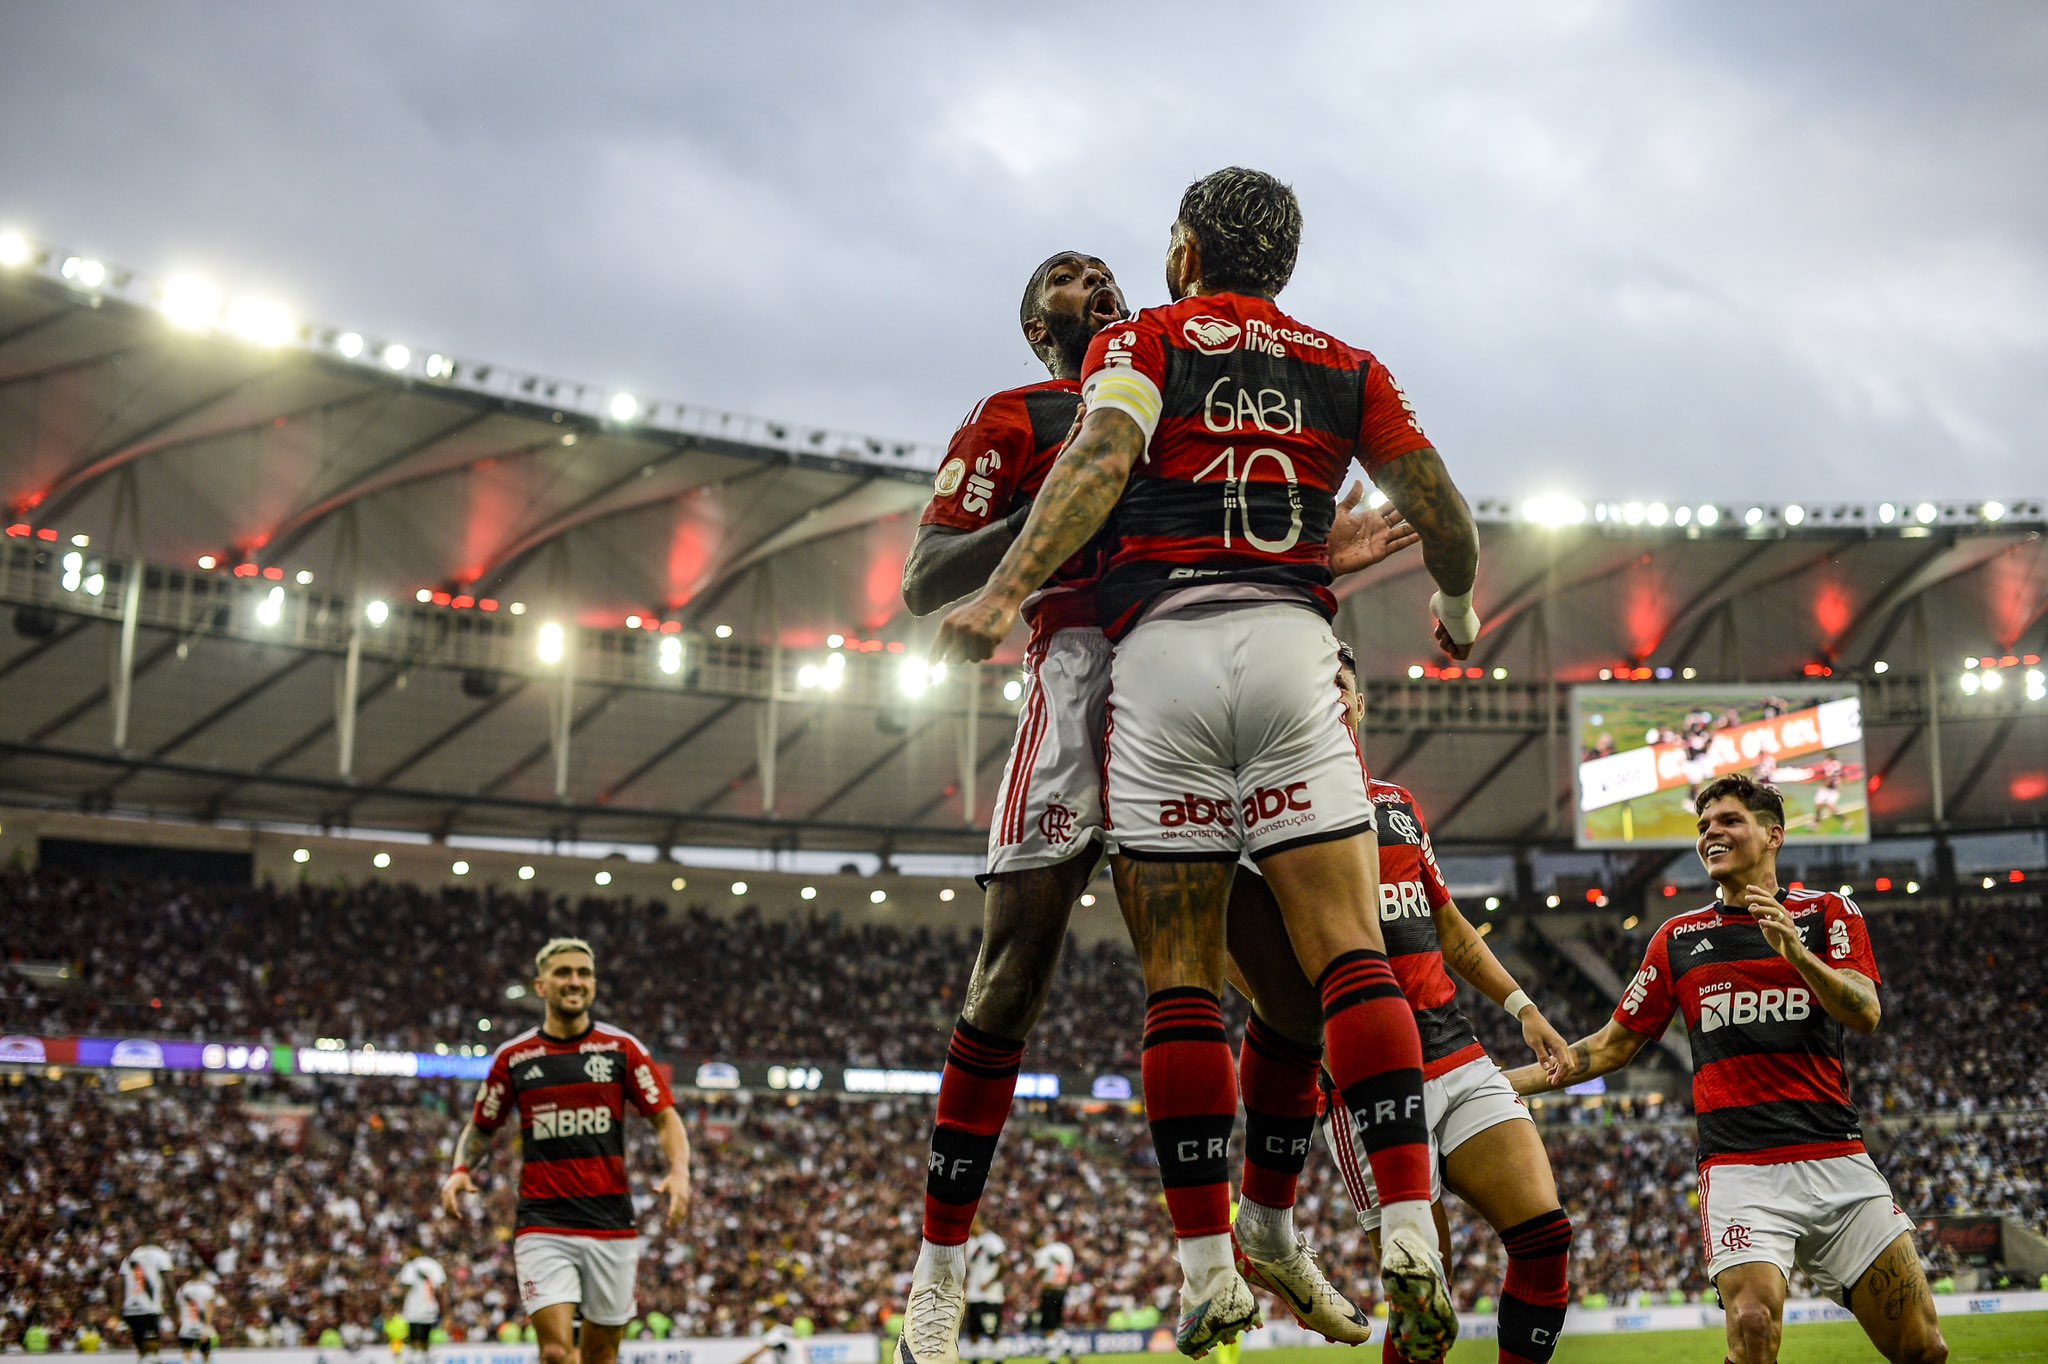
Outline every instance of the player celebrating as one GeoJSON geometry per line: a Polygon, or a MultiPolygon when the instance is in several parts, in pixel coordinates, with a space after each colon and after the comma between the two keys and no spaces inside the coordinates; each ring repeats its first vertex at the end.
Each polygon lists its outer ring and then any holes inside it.
{"type": "Polygon", "coordinates": [[[491,1139],[516,1107],[523,1155],[514,1259],[522,1302],[539,1340],[542,1364],[613,1364],[625,1326],[635,1315],[635,1284],[640,1244],[625,1166],[624,1118],[628,1105],[654,1122],[669,1168],[655,1189],[666,1196],[666,1222],[675,1226],[687,1211],[690,1189],[689,1142],[666,1083],[637,1037],[589,1017],[596,992],[595,956],[580,938],[555,938],[537,952],[534,990],[545,1005],[544,1022],[500,1046],[455,1148],[453,1167],[440,1192],[443,1209],[459,1218],[463,1196],[476,1192],[470,1171],[487,1156],[491,1139]],[[580,1353],[573,1321],[580,1309],[583,1322],[580,1353]]]}
{"type": "Polygon", "coordinates": [[[418,1360],[424,1360],[429,1352],[433,1330],[440,1323],[442,1292],[446,1282],[446,1273],[440,1263],[421,1248],[401,1268],[395,1280],[394,1294],[402,1296],[400,1312],[408,1327],[407,1348],[418,1360]]]}
{"type": "MultiPolygon", "coordinates": [[[[965,1245],[1014,1096],[1025,1041],[1043,1011],[1074,904],[1102,856],[1101,743],[1109,685],[1109,645],[1096,619],[1096,555],[1084,548],[1022,606],[1031,633],[1026,652],[1028,686],[990,833],[982,941],[948,1051],[929,1156],[923,1235],[898,1348],[900,1364],[956,1364],[964,1303],[965,1245]]],[[[1096,332],[1125,316],[1124,299],[1106,264],[1081,252],[1061,252],[1036,267],[1027,283],[1019,315],[1023,334],[1053,377],[1044,382],[998,393],[976,405],[951,441],[903,577],[905,605],[920,616],[981,587],[1012,541],[1081,410],[1079,375],[1096,332]]],[[[1367,567],[1418,539],[1399,517],[1359,507],[1362,484],[1342,503],[1330,537],[1332,570],[1340,574],[1367,567]]],[[[1339,1339],[1364,1340],[1365,1319],[1302,1259],[1297,1289],[1321,1308],[1315,1327],[1339,1339]]],[[[1301,1041],[1318,1042],[1321,1018],[1312,1010],[1301,1041]]]]}
{"type": "Polygon", "coordinates": [[[164,1308],[165,1277],[173,1267],[171,1256],[162,1246],[146,1244],[129,1252],[120,1263],[122,1314],[140,1359],[153,1358],[160,1350],[161,1320],[164,1308]]]}
{"type": "Polygon", "coordinates": [[[178,1335],[184,1364],[190,1364],[195,1353],[203,1360],[209,1360],[217,1334],[214,1321],[214,1314],[218,1295],[214,1277],[209,1271],[203,1270],[178,1288],[175,1298],[179,1322],[178,1335]]]}
{"type": "Polygon", "coordinates": [[[1794,1264],[1851,1310],[1886,1360],[1936,1364],[1948,1357],[1907,1220],[1865,1150],[1844,1066],[1843,1030],[1872,1034],[1881,1020],[1878,970],[1862,912],[1845,896],[1779,888],[1776,863],[1784,838],[1784,806],[1778,791],[1741,773],[1710,782],[1697,799],[1698,854],[1720,891],[1714,904],[1670,919],[1654,935],[1638,973],[1602,1031],[1573,1045],[1574,1072],[1560,1080],[1531,1065],[1509,1073],[1519,1093],[1536,1093],[1623,1067],[1683,1010],[1696,1064],[1692,1086],[1699,1130],[1701,1226],[1708,1269],[1724,1308],[1730,1359],[1736,1364],[1770,1364],[1778,1358],[1789,1275],[1794,1264]]]}
{"type": "Polygon", "coordinates": [[[1098,605],[1115,647],[1106,810],[1119,844],[1118,897],[1138,950],[1149,996],[1143,1071],[1146,1104],[1186,1279],[1177,1345],[1196,1357],[1258,1321],[1257,1303],[1231,1261],[1227,1151],[1239,1094],[1221,1015],[1226,904],[1235,859],[1249,851],[1278,898],[1301,965],[1322,994],[1330,1066],[1386,1197],[1384,1274],[1396,1337],[1414,1358],[1437,1359],[1457,1330],[1432,1237],[1420,1045],[1378,931],[1373,811],[1355,741],[1334,711],[1335,643],[1328,538],[1342,476],[1358,455],[1421,536],[1441,645],[1463,658],[1480,630],[1470,599],[1479,551],[1471,516],[1390,375],[1372,357],[1281,313],[1271,300],[1291,276],[1302,222],[1293,192],[1268,175],[1232,167],[1196,182],[1182,199],[1167,260],[1172,304],[1102,330],[1091,345],[1083,382],[1088,412],[985,590],[949,615],[938,637],[940,658],[987,659],[1010,629],[1025,598],[1116,512],[1118,541],[1098,587],[1098,605]]]}

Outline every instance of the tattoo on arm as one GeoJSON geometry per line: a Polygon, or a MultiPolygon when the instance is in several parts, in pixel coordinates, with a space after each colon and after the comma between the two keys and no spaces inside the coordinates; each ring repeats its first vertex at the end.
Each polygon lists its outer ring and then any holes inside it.
{"type": "Polygon", "coordinates": [[[1146,437],[1135,421],[1122,413],[1107,410],[1090,416],[1081,433],[1063,452],[1038,493],[1023,528],[1004,556],[990,582],[991,589],[1020,600],[1045,582],[1056,568],[1084,546],[1106,522],[1123,491],[1146,437]]]}
{"type": "Polygon", "coordinates": [[[475,1170],[488,1158],[494,1133],[484,1131],[476,1127],[473,1120],[465,1124],[456,1142],[452,1165],[475,1170]]]}
{"type": "Polygon", "coordinates": [[[1583,1071],[1591,1066],[1591,1049],[1588,1040],[1582,1040],[1571,1045],[1570,1049],[1575,1065],[1575,1071],[1583,1071]]]}
{"type": "Polygon", "coordinates": [[[1860,974],[1829,967],[1817,958],[1812,958],[1810,963],[1801,963],[1800,973],[1814,989],[1827,1012],[1839,1021],[1860,1029],[1867,1020],[1873,1028],[1878,1009],[1876,992],[1872,984],[1860,974]]]}
{"type": "Polygon", "coordinates": [[[1444,592],[1459,595],[1472,589],[1479,557],[1477,528],[1466,501],[1453,482],[1441,458],[1434,449],[1423,448],[1393,460],[1374,473],[1375,482],[1421,536],[1421,554],[1432,577],[1444,592]]]}

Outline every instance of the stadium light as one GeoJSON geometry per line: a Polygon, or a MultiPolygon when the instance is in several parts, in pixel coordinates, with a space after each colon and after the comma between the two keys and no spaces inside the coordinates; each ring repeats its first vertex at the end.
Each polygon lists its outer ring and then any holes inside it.
{"type": "Polygon", "coordinates": [[[1496,896],[1488,896],[1484,901],[1484,907],[1486,911],[1491,912],[1497,911],[1501,904],[1500,898],[1496,896]]]}
{"type": "Polygon", "coordinates": [[[1005,683],[1002,694],[1006,701],[1014,703],[1021,698],[1023,687],[1022,682],[1014,678],[1005,683]]]}
{"type": "Polygon", "coordinates": [[[721,624],[714,628],[714,636],[721,640],[727,639],[731,637],[733,633],[733,628],[728,624],[721,624]]]}
{"type": "Polygon", "coordinates": [[[1877,511],[1878,518],[1881,523],[1889,525],[1895,520],[1898,514],[1898,508],[1889,502],[1879,504],[1877,511]]]}
{"type": "Polygon", "coordinates": [[[81,533],[72,535],[70,542],[74,547],[82,549],[90,546],[90,537],[85,534],[81,533]]]}
{"type": "Polygon", "coordinates": [[[424,364],[424,372],[428,378],[437,379],[445,378],[453,374],[454,364],[446,355],[439,353],[430,353],[424,364]]]}
{"type": "Polygon", "coordinates": [[[267,300],[246,297],[231,305],[226,318],[226,327],[232,334],[249,343],[267,348],[274,348],[290,340],[298,325],[281,306],[267,300]]]}
{"type": "Polygon", "coordinates": [[[629,614],[625,619],[625,628],[630,630],[640,628],[642,623],[642,618],[637,614],[629,614]]]}
{"type": "Polygon", "coordinates": [[[1920,887],[1918,881],[1909,880],[1905,886],[1906,894],[1918,894],[1920,887]]]}
{"type": "Polygon", "coordinates": [[[337,352],[345,358],[352,360],[359,358],[365,349],[364,338],[357,332],[344,332],[336,338],[334,345],[337,352]]]}
{"type": "Polygon", "coordinates": [[[1091,893],[1087,893],[1081,897],[1080,902],[1083,907],[1093,907],[1097,902],[1097,897],[1091,893]]]}
{"type": "Polygon", "coordinates": [[[597,886],[604,887],[609,886],[612,881],[612,873],[607,870],[600,870],[594,874],[594,882],[597,886]]]}
{"type": "Polygon", "coordinates": [[[422,605],[431,603],[433,595],[432,590],[424,587],[417,590],[415,594],[415,601],[422,605]]]}
{"type": "Polygon", "coordinates": [[[1938,510],[1934,504],[1927,502],[1919,503],[1914,511],[1915,519],[1922,524],[1930,524],[1937,518],[1938,510]]]}
{"type": "Polygon", "coordinates": [[[99,572],[93,572],[85,578],[84,589],[89,596],[97,597],[102,595],[105,583],[104,576],[99,572]]]}
{"type": "Polygon", "coordinates": [[[479,1018],[476,1023],[477,1030],[481,1032],[489,1032],[492,1028],[492,1023],[490,1019],[486,1018],[479,1018]]]}
{"type": "Polygon", "coordinates": [[[284,592],[282,586],[273,586],[257,607],[256,616],[259,623],[267,627],[277,625],[282,618],[284,602],[284,592]]]}
{"type": "Polygon", "coordinates": [[[518,868],[517,874],[519,879],[524,881],[533,879],[535,875],[535,869],[530,865],[523,865],[518,868]]]}
{"type": "Polygon", "coordinates": [[[955,893],[952,888],[948,887],[940,890],[938,899],[944,903],[949,903],[955,899],[955,893]]]}
{"type": "Polygon", "coordinates": [[[1701,527],[1711,527],[1717,524],[1720,517],[1719,508],[1708,503],[1699,507],[1694,518],[1701,527]]]}
{"type": "Polygon", "coordinates": [[[671,883],[671,890],[675,892],[681,892],[687,888],[687,879],[681,876],[673,877],[671,883]]]}
{"type": "Polygon", "coordinates": [[[1981,686],[1984,691],[1991,692],[1999,690],[2002,686],[2002,677],[1999,672],[1988,669],[1981,674],[1981,686]]]}
{"type": "Polygon", "coordinates": [[[314,573],[310,570],[301,569],[295,575],[295,582],[301,586],[309,586],[314,580],[314,573]]]}
{"type": "Polygon", "coordinates": [[[164,287],[160,306],[167,320],[178,329],[194,332],[204,332],[213,325],[219,314],[222,299],[218,288],[202,277],[186,275],[173,278],[164,287]]]}
{"type": "Polygon", "coordinates": [[[1960,677],[1959,684],[1964,695],[1974,695],[1978,693],[1981,685],[1979,675],[1973,672],[1966,672],[1960,677]]]}
{"type": "Polygon", "coordinates": [[[1995,523],[2003,518],[2006,509],[2002,503],[1994,500],[1983,503],[1980,512],[1984,520],[1995,523]]]}
{"type": "Polygon", "coordinates": [[[374,867],[381,870],[389,867],[391,863],[390,853],[379,851],[372,859],[374,867]]]}
{"type": "Polygon", "coordinates": [[[1548,528],[1584,524],[1589,513],[1584,503],[1558,493],[1540,494],[1525,501],[1522,507],[1522,516],[1530,523],[1548,528]]]}
{"type": "Polygon", "coordinates": [[[1622,518],[1627,525],[1634,526],[1642,524],[1647,516],[1646,508],[1643,503],[1631,501],[1623,506],[1622,513],[1622,518]]]}
{"type": "Polygon", "coordinates": [[[1887,661],[1883,660],[1878,660],[1872,663],[1872,673],[1881,675],[1888,672],[1889,666],[1887,661]]]}
{"type": "Polygon", "coordinates": [[[411,353],[408,347],[399,343],[392,343],[384,346],[380,357],[383,364],[392,371],[403,371],[411,362],[411,353]]]}
{"type": "Polygon", "coordinates": [[[59,270],[62,277],[88,289],[97,289],[104,283],[107,271],[104,263],[94,259],[72,256],[65,260],[59,270]]]}
{"type": "Polygon", "coordinates": [[[217,561],[214,555],[200,555],[196,562],[198,568],[204,571],[209,571],[216,567],[217,561]]]}
{"type": "Polygon", "coordinates": [[[1662,527],[1670,520],[1671,512],[1662,502],[1653,502],[1646,508],[1646,516],[1650,525],[1662,527]]]}
{"type": "Polygon", "coordinates": [[[32,255],[32,249],[26,238],[18,232],[12,230],[0,233],[0,267],[15,268],[27,263],[32,255]]]}
{"type": "Polygon", "coordinates": [[[613,420],[623,423],[633,421],[640,411],[639,401],[631,393],[621,392],[613,395],[608,403],[608,411],[613,420]]]}
{"type": "Polygon", "coordinates": [[[680,636],[672,635],[661,638],[658,659],[660,670],[666,675],[674,676],[680,672],[682,656],[682,642],[680,636]]]}
{"type": "Polygon", "coordinates": [[[817,895],[817,890],[815,886],[806,885],[800,889],[799,893],[800,899],[807,901],[814,900],[817,895]]]}
{"type": "Polygon", "coordinates": [[[302,864],[309,862],[310,858],[310,853],[308,849],[302,848],[294,849],[292,856],[295,863],[302,864]]]}
{"type": "Polygon", "coordinates": [[[1805,510],[1798,504],[1789,504],[1783,509],[1782,518],[1786,526],[1798,526],[1805,520],[1805,510]]]}
{"type": "Polygon", "coordinates": [[[451,868],[452,874],[458,877],[467,875],[470,869],[470,863],[465,860],[458,860],[453,863],[451,868]]]}
{"type": "Polygon", "coordinates": [[[1760,524],[1764,518],[1764,512],[1761,507],[1751,506],[1744,514],[1744,524],[1750,527],[1754,527],[1760,524]]]}
{"type": "Polygon", "coordinates": [[[517,616],[523,616],[526,611],[526,607],[523,602],[515,601],[510,604],[509,609],[510,614],[517,616]]]}
{"type": "Polygon", "coordinates": [[[1689,666],[1682,669],[1681,674],[1682,679],[1687,680],[1693,680],[1697,675],[1697,670],[1689,666]]]}
{"type": "Polygon", "coordinates": [[[748,890],[748,883],[744,881],[734,881],[731,885],[731,893],[735,896],[745,895],[748,890]]]}
{"type": "Polygon", "coordinates": [[[372,626],[377,627],[383,626],[389,618],[389,605],[381,600],[372,600],[365,606],[365,617],[372,626]]]}
{"type": "Polygon", "coordinates": [[[1419,680],[1424,676],[1425,672],[1423,665],[1417,664],[1411,664],[1406,672],[1410,680],[1419,680]]]}
{"type": "Polygon", "coordinates": [[[822,679],[821,670],[817,665],[806,664],[799,667],[797,674],[797,683],[799,688],[807,690],[817,688],[820,684],[822,679]]]}
{"type": "Polygon", "coordinates": [[[1691,507],[1679,506],[1672,515],[1673,524],[1679,527],[1685,527],[1692,521],[1694,513],[1691,507]]]}
{"type": "Polygon", "coordinates": [[[541,626],[537,641],[537,652],[542,663],[552,665],[560,662],[564,654],[564,633],[562,625],[555,622],[547,622],[541,626]]]}
{"type": "Polygon", "coordinates": [[[1546,907],[1554,909],[1559,907],[1561,903],[1561,898],[1557,895],[1553,894],[1545,898],[1546,907]]]}
{"type": "Polygon", "coordinates": [[[838,633],[834,633],[827,636],[826,643],[827,648],[836,650],[843,647],[845,641],[843,635],[838,633]]]}
{"type": "Polygon", "coordinates": [[[870,903],[878,905],[887,901],[887,891],[880,889],[876,889],[870,892],[869,897],[870,903]]]}

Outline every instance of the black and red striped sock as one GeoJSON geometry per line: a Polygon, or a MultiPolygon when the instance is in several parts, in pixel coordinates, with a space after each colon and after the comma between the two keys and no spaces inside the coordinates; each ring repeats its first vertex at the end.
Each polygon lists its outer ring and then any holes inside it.
{"type": "Polygon", "coordinates": [[[937,1116],[929,1154],[923,1237],[934,1245],[963,1245],[967,1240],[1014,1097],[1024,1044],[977,1029],[962,1017],[955,1026],[942,1075],[937,1116]]]}
{"type": "Polygon", "coordinates": [[[1501,1238],[1508,1257],[1504,1286],[1499,1308],[1500,1364],[1543,1364],[1551,1358],[1568,1309],[1568,1259],[1573,1237],[1571,1221],[1559,1208],[1502,1231],[1501,1238]]]}
{"type": "Polygon", "coordinates": [[[1271,1208],[1291,1208],[1296,1202],[1298,1181],[1313,1139],[1319,1098],[1317,1084],[1323,1048],[1301,1044],[1276,1031],[1254,1012],[1247,1027],[1239,1054],[1238,1078],[1246,1119],[1245,1161],[1241,1189],[1242,1199],[1271,1208]]]}
{"type": "Polygon", "coordinates": [[[1331,960],[1318,982],[1324,1008],[1327,1060],[1343,1109],[1349,1114],[1370,1164],[1381,1205],[1429,1200],[1431,1183],[1427,1125],[1424,1111],[1421,1045],[1411,1009],[1383,953],[1360,948],[1331,960]]]}
{"type": "Polygon", "coordinates": [[[1152,994],[1148,1000],[1141,1069],[1145,1109],[1159,1164],[1161,1180],[1177,1238],[1225,1235],[1229,1230],[1228,1148],[1237,1110],[1237,1083],[1218,996],[1198,987],[1177,987],[1152,994]]]}

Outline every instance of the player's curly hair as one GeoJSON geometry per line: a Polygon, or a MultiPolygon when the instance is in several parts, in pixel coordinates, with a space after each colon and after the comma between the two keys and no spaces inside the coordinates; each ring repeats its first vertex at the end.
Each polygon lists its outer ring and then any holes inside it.
{"type": "Polygon", "coordinates": [[[1725,797],[1733,797],[1741,801],[1748,810],[1760,816],[1765,824],[1784,827],[1786,821],[1783,797],[1775,785],[1758,781],[1747,773],[1736,772],[1720,777],[1710,782],[1699,791],[1694,802],[1696,813],[1702,813],[1711,804],[1725,797]]]}
{"type": "Polygon", "coordinates": [[[1293,189],[1269,174],[1241,167],[1227,167],[1190,184],[1181,201],[1176,219],[1193,234],[1201,253],[1201,279],[1206,291],[1243,293],[1269,297],[1278,294],[1291,278],[1300,245],[1303,217],[1293,189]]]}
{"type": "Polygon", "coordinates": [[[583,939],[572,937],[557,937],[549,940],[535,955],[535,971],[537,977],[545,973],[547,963],[554,956],[567,951],[580,951],[591,957],[594,964],[595,955],[589,944],[583,939]]]}

